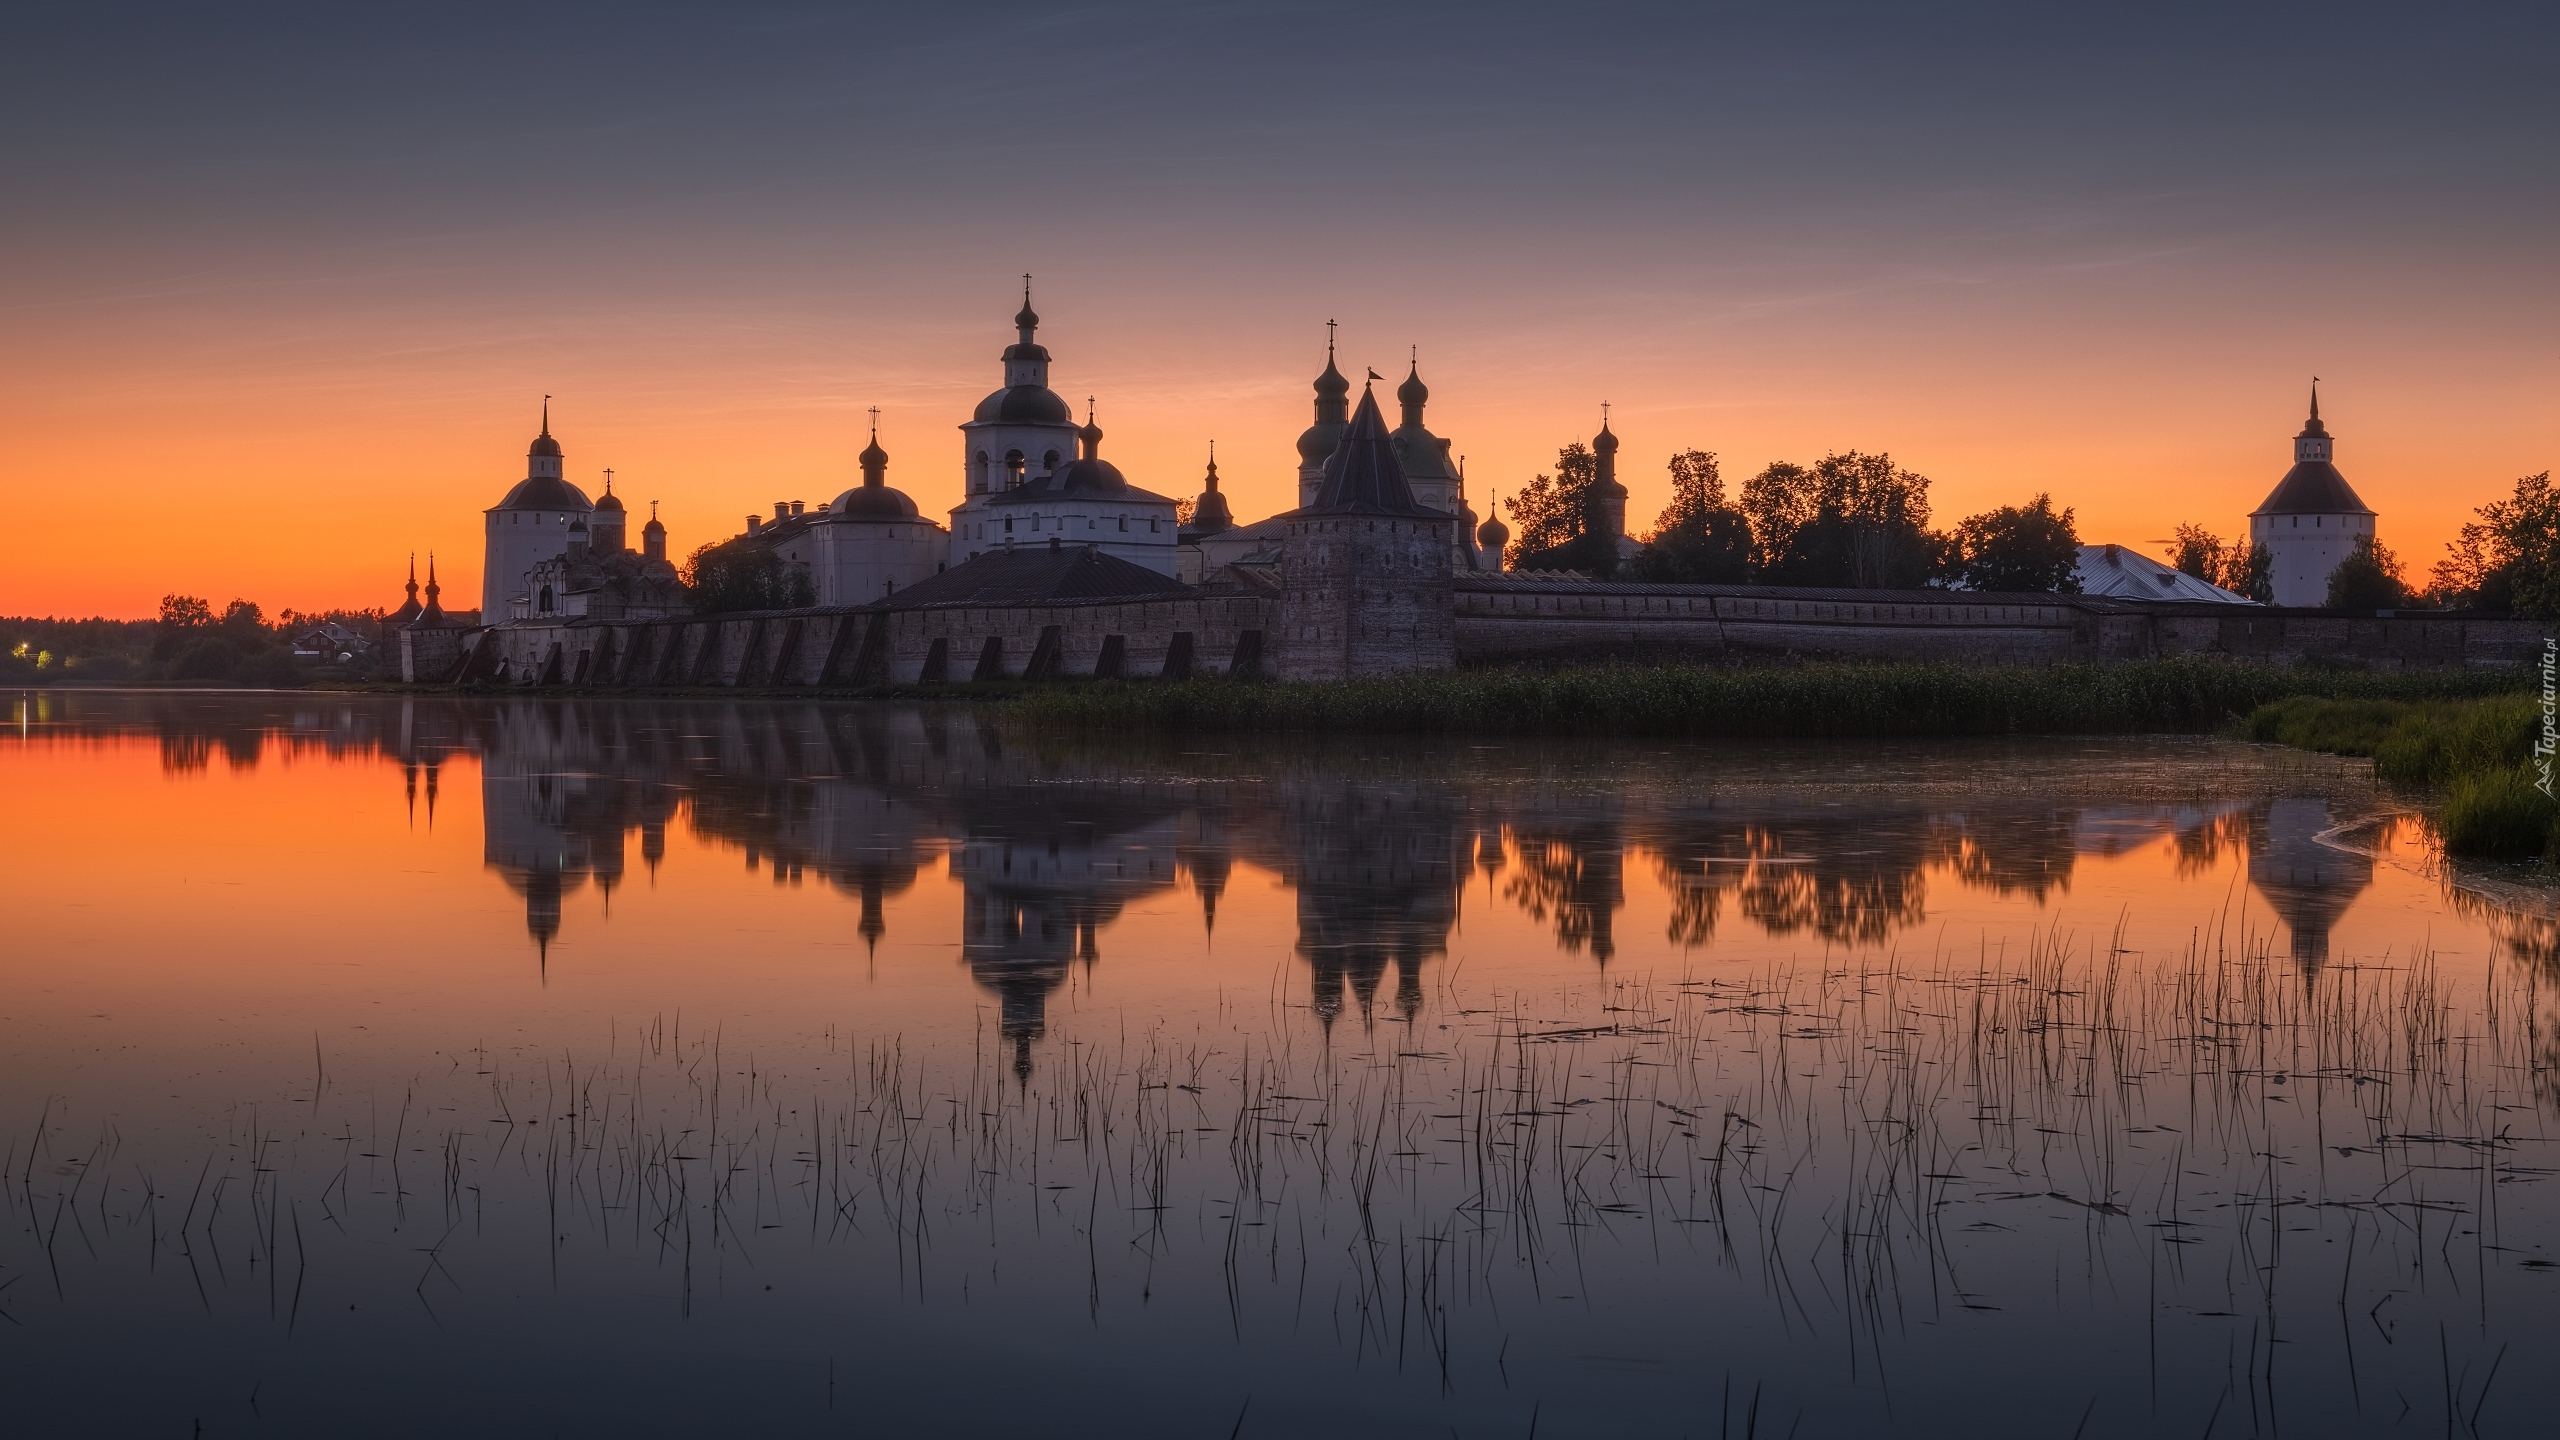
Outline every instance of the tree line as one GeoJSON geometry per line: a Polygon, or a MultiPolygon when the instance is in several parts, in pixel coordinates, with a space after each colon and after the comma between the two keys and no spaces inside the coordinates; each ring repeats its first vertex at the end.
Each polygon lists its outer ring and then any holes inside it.
{"type": "MultiPolygon", "coordinates": [[[[1642,582],[1901,589],[1947,586],[1979,591],[2077,593],[2080,542],[2072,508],[2055,509],[2049,494],[1966,517],[1944,532],[1931,530],[1930,480],[1879,454],[1840,451],[1811,466],[1773,461],[1729,496],[1716,453],[1691,449],[1669,457],[1672,498],[1636,553],[1621,560],[1606,517],[1596,455],[1578,441],[1560,450],[1554,473],[1541,473],[1502,505],[1514,530],[1504,558],[1513,570],[1575,570],[1601,578],[1642,582]]],[[[2517,479],[2510,497],[2481,506],[2421,588],[2409,583],[2399,556],[2367,534],[2330,578],[2326,605],[2340,609],[2458,608],[2560,619],[2560,495],[2547,471],[2517,479]]],[[[2173,568],[2263,604],[2273,599],[2269,551],[2245,538],[2226,540],[2200,524],[2180,523],[2163,556],[2173,568]]]]}
{"type": "Polygon", "coordinates": [[[171,593],[163,598],[156,619],[129,621],[100,618],[0,617],[0,683],[79,685],[153,683],[233,684],[266,688],[298,687],[318,678],[355,678],[356,669],[310,664],[293,655],[293,636],[332,621],[369,638],[376,633],[383,613],[377,609],[300,612],[286,608],[271,622],[256,602],[235,598],[218,612],[202,597],[171,593]]]}
{"type": "Polygon", "coordinates": [[[1837,452],[1810,466],[1773,461],[1729,496],[1716,453],[1692,449],[1671,456],[1672,498],[1638,552],[1621,561],[1603,507],[1596,456],[1580,441],[1561,449],[1554,474],[1541,473],[1503,504],[1515,532],[1504,554],[1511,569],[1572,569],[1604,578],[1654,583],[1731,584],[1904,589],[1946,584],[1987,591],[2077,592],[2078,540],[2073,509],[2055,509],[2049,495],[1965,517],[1946,532],[1931,530],[1930,480],[1880,453],[1837,452]]]}

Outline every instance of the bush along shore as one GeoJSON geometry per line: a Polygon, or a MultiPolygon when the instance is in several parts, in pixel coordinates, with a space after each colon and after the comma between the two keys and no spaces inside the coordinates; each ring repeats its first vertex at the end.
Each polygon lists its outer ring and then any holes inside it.
{"type": "Polygon", "coordinates": [[[1618,667],[1550,671],[1475,670],[1333,682],[1271,683],[1210,679],[1176,682],[1096,682],[1044,687],[1008,702],[1008,714],[1070,729],[1217,732],[1287,731],[1683,737],[1922,737],[2211,731],[2231,724],[2273,701],[2300,696],[2407,704],[2517,692],[2529,683],[2523,672],[2382,674],[2201,658],[2178,658],[2106,664],[1994,667],[1929,664],[1822,663],[1748,668],[1618,667]]]}
{"type": "Polygon", "coordinates": [[[2373,757],[2377,778],[2399,785],[2433,790],[2441,799],[2436,823],[2448,851],[2462,855],[2560,858],[2560,808],[2543,788],[2534,748],[2542,733],[2542,711],[2537,693],[2514,693],[2474,699],[2429,701],[2372,697],[2292,697],[2266,705],[2250,714],[2243,731],[2251,738],[2331,753],[2373,757]]]}

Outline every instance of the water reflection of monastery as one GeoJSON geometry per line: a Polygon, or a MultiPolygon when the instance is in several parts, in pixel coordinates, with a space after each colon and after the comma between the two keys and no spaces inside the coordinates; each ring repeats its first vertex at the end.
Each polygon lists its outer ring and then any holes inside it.
{"type": "Polygon", "coordinates": [[[1560,954],[1603,965],[1639,945],[1648,956],[1712,946],[1729,926],[1824,947],[1881,945],[1930,919],[1934,888],[2050,903],[2068,895],[2079,859],[2166,845],[2176,874],[2202,874],[2244,858],[2249,885],[2286,927],[2288,955],[2309,979],[2329,960],[2334,929],[2375,877],[2371,859],[2318,839],[2343,817],[2316,796],[2218,804],[2041,804],[2032,784],[1970,787],[1962,804],[1901,799],[1887,787],[1825,793],[1763,768],[1721,786],[1651,785],[1611,770],[1602,782],[1561,785],[1478,771],[1425,744],[1383,766],[1262,744],[1259,756],[1199,778],[1167,779],[1169,759],[1010,747],[972,712],[790,703],[403,699],[284,694],[207,707],[192,696],[63,692],[31,700],[21,723],[58,735],[150,734],[168,771],[254,768],[266,758],[380,756],[397,764],[411,823],[431,826],[457,757],[479,761],[485,863],[524,904],[530,952],[540,964],[562,931],[565,899],[592,884],[610,902],[634,860],[654,873],[675,827],[734,850],[777,886],[825,884],[849,898],[848,927],[873,952],[890,930],[890,905],[938,861],[963,891],[956,945],[1019,1064],[1047,1030],[1050,1003],[1079,967],[1107,963],[1108,931],[1135,904],[1188,887],[1208,941],[1239,863],[1277,877],[1292,893],[1302,1002],[1330,1027],[1347,1014],[1366,1024],[1414,1017],[1426,996],[1425,970],[1448,953],[1466,899],[1509,908],[1544,931],[1560,954]],[[1629,876],[1651,869],[1668,911],[1635,935],[1626,922],[1629,876]]]}
{"type": "Polygon", "coordinates": [[[1013,747],[971,713],[732,703],[569,703],[525,699],[470,706],[471,731],[481,750],[487,862],[525,902],[528,932],[541,956],[560,932],[563,899],[590,882],[608,893],[623,879],[634,833],[645,865],[659,863],[671,823],[737,850],[778,886],[823,882],[856,901],[850,926],[874,952],[891,925],[888,906],[938,860],[961,889],[960,962],[993,1002],[1001,1035],[1022,1071],[1076,967],[1106,963],[1107,931],[1135,904],[1188,886],[1208,941],[1234,866],[1250,862],[1293,891],[1303,1001],[1325,1023],[1411,1019],[1423,1006],[1426,966],[1446,955],[1466,897],[1511,907],[1547,932],[1560,952],[1605,965],[1631,943],[1664,950],[1624,931],[1629,864],[1650,865],[1672,902],[1660,939],[1673,949],[1709,946],[1729,924],[1827,947],[1877,945],[1929,919],[1932,884],[2047,904],[2068,894],[2078,858],[2167,843],[2183,868],[2247,857],[2248,878],[2290,929],[2293,957],[2309,972],[2327,957],[2329,927],[2370,880],[2371,864],[2315,843],[2330,817],[2318,799],[2224,806],[2043,806],[2023,799],[1932,810],[1886,797],[1826,802],[1775,789],[1758,802],[1645,800],[1642,786],[1562,790],[1480,785],[1455,767],[1378,775],[1276,762],[1220,778],[1170,780],[1154,767],[1013,747]]]}

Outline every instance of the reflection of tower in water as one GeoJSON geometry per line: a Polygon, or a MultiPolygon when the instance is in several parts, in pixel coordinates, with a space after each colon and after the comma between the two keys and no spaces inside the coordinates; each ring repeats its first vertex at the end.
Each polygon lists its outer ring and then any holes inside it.
{"type": "Polygon", "coordinates": [[[1422,1009],[1421,966],[1426,960],[1445,953],[1471,857],[1447,797],[1434,789],[1376,783],[1307,788],[1291,798],[1300,955],[1310,964],[1312,1007],[1327,1030],[1348,1004],[1356,1004],[1364,1022],[1371,1018],[1388,967],[1396,970],[1393,1009],[1409,1023],[1422,1009]]]}
{"type": "Polygon", "coordinates": [[[1021,833],[972,836],[952,852],[951,869],[964,888],[962,958],[975,980],[999,998],[999,1036],[1011,1046],[1016,1081],[1028,1084],[1032,1043],[1045,1035],[1047,998],[1066,983],[1076,962],[1091,966],[1099,960],[1097,935],[1132,899],[1173,886],[1176,870],[1176,823],[1169,817],[1119,832],[1099,820],[1034,816],[1020,819],[1021,833]]]}
{"type": "Polygon", "coordinates": [[[2333,825],[2328,801],[2312,796],[2272,801],[2250,841],[2248,867],[2249,881],[2289,929],[2291,956],[2309,981],[2329,958],[2331,929],[2372,881],[2373,863],[2368,857],[2321,843],[2317,838],[2333,825]]]}

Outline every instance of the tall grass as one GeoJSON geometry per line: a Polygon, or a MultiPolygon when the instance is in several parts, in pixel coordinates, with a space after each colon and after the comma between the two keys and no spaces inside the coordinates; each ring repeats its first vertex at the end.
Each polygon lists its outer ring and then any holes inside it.
{"type": "Polygon", "coordinates": [[[2464,855],[2507,856],[2553,853],[2560,845],[2560,807],[2540,787],[2541,776],[2533,762],[2542,722],[2538,698],[2532,694],[2515,693],[2468,700],[2418,703],[2297,696],[2260,707],[2241,726],[2250,738],[2334,753],[2372,756],[2378,779],[2442,791],[2436,826],[2449,851],[2464,855]]]}
{"type": "Polygon", "coordinates": [[[2285,697],[2312,696],[2398,703],[2511,692],[2525,683],[2518,672],[2373,675],[2198,657],[2106,664],[1982,667],[1937,663],[1875,664],[1829,663],[1741,669],[1624,666],[1557,671],[1477,670],[1328,682],[1266,684],[1209,679],[1178,683],[1108,682],[1050,687],[1012,701],[1011,712],[1033,721],[1081,731],[1287,731],[1676,736],[1856,737],[2208,731],[2285,697]]]}

